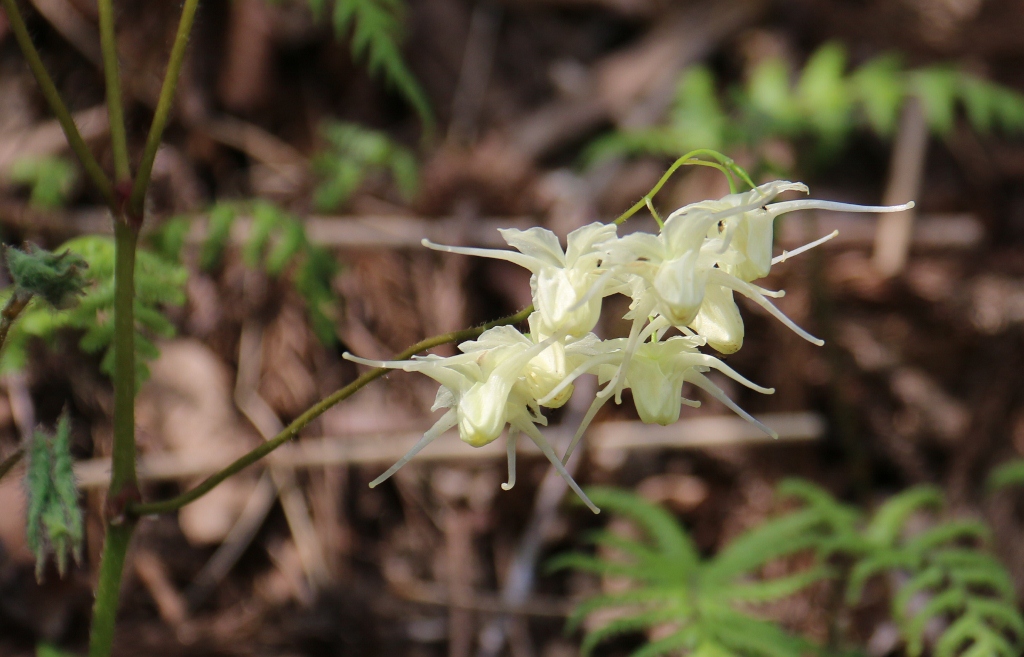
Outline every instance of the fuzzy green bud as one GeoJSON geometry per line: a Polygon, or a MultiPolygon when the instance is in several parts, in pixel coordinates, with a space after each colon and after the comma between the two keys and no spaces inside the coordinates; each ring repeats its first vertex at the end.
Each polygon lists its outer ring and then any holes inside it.
{"type": "Polygon", "coordinates": [[[36,577],[41,579],[47,555],[53,553],[61,577],[66,571],[69,553],[77,563],[80,559],[84,535],[83,520],[73,473],[70,449],[70,424],[66,411],[58,422],[56,434],[52,437],[43,431],[35,431],[28,449],[29,460],[25,481],[28,500],[26,530],[27,544],[36,557],[36,577]]]}
{"type": "Polygon", "coordinates": [[[82,272],[89,267],[82,257],[70,251],[55,254],[28,242],[25,250],[8,248],[5,253],[8,267],[15,284],[16,294],[24,297],[37,295],[56,309],[65,309],[74,305],[83,293],[88,283],[82,272]]]}

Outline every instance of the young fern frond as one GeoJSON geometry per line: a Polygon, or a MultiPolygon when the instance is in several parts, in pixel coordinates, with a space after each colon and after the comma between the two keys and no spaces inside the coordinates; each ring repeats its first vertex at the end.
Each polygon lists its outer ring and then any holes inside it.
{"type": "MultiPolygon", "coordinates": [[[[209,272],[220,266],[231,241],[232,230],[239,216],[249,212],[252,216],[251,228],[241,250],[242,259],[248,267],[261,269],[274,278],[288,277],[294,289],[304,301],[308,320],[313,331],[324,344],[330,345],[336,342],[335,327],[339,304],[332,288],[332,280],[337,271],[337,263],[327,250],[311,242],[301,221],[275,205],[264,200],[247,203],[218,202],[209,210],[206,236],[199,248],[199,267],[209,272]]],[[[166,223],[151,235],[150,239],[166,257],[180,262],[184,236],[188,231],[187,217],[177,217],[166,223]]]]}
{"type": "Polygon", "coordinates": [[[314,205],[323,212],[336,210],[345,204],[368,176],[386,172],[390,174],[403,198],[408,200],[415,194],[418,184],[418,167],[412,152],[396,143],[384,133],[348,123],[328,123],[321,130],[327,146],[313,158],[312,166],[320,181],[314,192],[314,205]]]}
{"type": "Polygon", "coordinates": [[[67,158],[55,156],[21,158],[12,163],[8,174],[13,183],[30,187],[29,203],[35,208],[45,210],[52,210],[65,205],[77,179],[78,171],[74,163],[67,158]]]}
{"type": "Polygon", "coordinates": [[[911,515],[926,508],[941,509],[944,503],[942,492],[938,488],[930,486],[919,486],[894,496],[889,499],[877,509],[865,528],[864,533],[867,539],[877,545],[884,546],[890,546],[895,544],[904,528],[905,523],[911,515]]]}
{"type": "Polygon", "coordinates": [[[1024,132],[1024,97],[1014,90],[949,67],[939,66],[908,70],[895,55],[878,56],[848,73],[846,52],[838,43],[827,43],[810,55],[802,71],[794,77],[783,59],[767,59],[752,70],[743,86],[729,89],[720,97],[734,100],[731,107],[723,107],[713,76],[706,68],[696,67],[682,74],[676,101],[663,125],[602,136],[588,149],[584,159],[590,163],[615,155],[677,155],[703,145],[720,150],[734,145],[750,147],[774,137],[789,139],[807,136],[815,138],[820,155],[835,156],[858,127],[863,126],[888,139],[894,134],[902,106],[911,98],[917,98],[933,135],[948,136],[954,127],[958,108],[962,107],[968,123],[981,134],[997,129],[1009,132],[1024,132]]]}
{"type": "MultiPolygon", "coordinates": [[[[36,300],[31,302],[11,331],[3,364],[4,369],[20,369],[25,367],[27,342],[34,337],[51,341],[62,328],[82,331],[79,347],[87,353],[102,353],[101,370],[110,375],[113,371],[114,244],[111,238],[99,235],[76,238],[66,243],[59,249],[69,251],[86,264],[79,274],[88,285],[76,305],[60,310],[36,300]]],[[[172,337],[176,327],[162,314],[161,307],[181,305],[185,300],[184,286],[188,275],[186,269],[144,249],[139,249],[136,254],[135,270],[136,288],[135,308],[136,386],[148,378],[149,372],[146,361],[157,357],[158,351],[149,337],[172,337]]]]}
{"type": "Polygon", "coordinates": [[[79,563],[84,539],[84,525],[72,465],[70,446],[70,423],[65,410],[58,421],[54,436],[37,429],[29,441],[27,472],[25,476],[25,487],[28,500],[26,518],[26,542],[36,558],[36,579],[41,580],[47,556],[53,553],[60,576],[65,575],[69,554],[79,563]]]}
{"type": "Polygon", "coordinates": [[[568,626],[570,631],[598,610],[619,610],[623,615],[586,634],[582,653],[586,654],[607,638],[666,625],[678,628],[678,632],[640,647],[633,655],[658,655],[682,651],[689,655],[734,655],[738,657],[799,657],[809,644],[790,635],[773,623],[755,618],[744,608],[751,603],[773,600],[792,595],[829,575],[828,569],[818,567],[770,580],[757,579],[757,571],[769,561],[815,547],[805,536],[821,522],[817,514],[805,510],[774,520],[740,538],[716,558],[702,559],[685,530],[671,514],[633,494],[617,489],[599,488],[588,490],[588,495],[605,510],[634,522],[643,538],[635,540],[600,531],[593,542],[611,549],[620,556],[560,555],[551,561],[551,567],[567,568],[599,574],[623,576],[632,580],[632,588],[625,592],[595,597],[583,602],[572,615],[568,626]]]}
{"type": "MultiPolygon", "coordinates": [[[[842,540],[835,543],[840,547],[837,553],[852,560],[846,587],[847,604],[856,604],[869,580],[880,574],[900,574],[903,582],[891,598],[891,613],[906,642],[908,655],[918,657],[925,649],[926,629],[934,618],[942,619],[948,623],[934,645],[936,657],[964,657],[986,655],[1000,657],[1019,655],[1024,648],[1024,619],[1016,606],[1012,579],[1000,563],[982,549],[992,533],[984,523],[974,520],[947,520],[909,537],[907,527],[912,516],[925,510],[942,509],[945,500],[938,488],[923,486],[900,493],[881,505],[870,518],[851,527],[838,528],[844,533],[860,533],[859,541],[842,540]]],[[[828,506],[833,503],[818,496],[809,503],[828,506]]]]}
{"type": "Polygon", "coordinates": [[[1003,464],[992,471],[989,476],[986,482],[986,487],[991,491],[1011,486],[1019,486],[1024,485],[1024,459],[1016,459],[1003,464]]]}
{"type": "MultiPolygon", "coordinates": [[[[428,132],[433,128],[433,114],[427,97],[403,59],[399,48],[403,33],[402,24],[405,8],[401,0],[333,0],[331,19],[337,39],[350,38],[353,59],[365,61],[371,75],[380,75],[397,90],[416,112],[428,132]]],[[[315,16],[321,17],[327,12],[328,0],[307,0],[315,16]]]]}

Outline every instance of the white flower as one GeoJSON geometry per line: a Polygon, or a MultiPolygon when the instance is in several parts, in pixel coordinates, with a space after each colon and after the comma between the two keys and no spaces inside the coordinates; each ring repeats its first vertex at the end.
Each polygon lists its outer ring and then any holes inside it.
{"type": "MultiPolygon", "coordinates": [[[[475,447],[480,447],[496,440],[508,424],[507,442],[509,466],[509,482],[502,487],[509,490],[515,483],[515,442],[519,432],[525,433],[542,451],[576,493],[597,513],[597,508],[592,504],[566,470],[536,425],[546,425],[546,419],[540,414],[538,401],[530,393],[530,385],[526,380],[531,361],[557,344],[564,350],[559,334],[536,343],[512,327],[502,326],[486,330],[477,340],[464,343],[459,346],[465,353],[445,358],[430,355],[407,361],[376,361],[359,358],[347,353],[344,358],[365,365],[420,372],[442,384],[431,410],[448,409],[423,437],[406,455],[370,484],[372,488],[386,480],[431,442],[450,428],[457,426],[461,440],[475,447]]],[[[544,365],[533,365],[528,373],[534,373],[544,365]]]]}
{"type": "Polygon", "coordinates": [[[567,249],[563,251],[556,235],[548,230],[536,227],[523,231],[515,229],[501,229],[500,233],[507,243],[519,251],[457,247],[437,245],[424,239],[424,245],[435,250],[505,260],[519,265],[532,271],[531,287],[535,309],[539,314],[536,330],[545,336],[564,330],[568,336],[584,336],[592,330],[598,321],[603,295],[591,289],[602,278],[599,266],[604,252],[596,246],[616,237],[616,226],[595,222],[571,232],[567,238],[567,249]]]}

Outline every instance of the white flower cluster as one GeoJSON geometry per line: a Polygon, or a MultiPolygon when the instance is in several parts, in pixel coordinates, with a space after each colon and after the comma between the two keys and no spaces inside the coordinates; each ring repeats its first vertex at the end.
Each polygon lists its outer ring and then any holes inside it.
{"type": "Polygon", "coordinates": [[[451,357],[428,355],[408,361],[372,361],[345,354],[346,358],[366,365],[422,372],[440,384],[433,410],[446,409],[440,419],[403,458],[369,485],[382,483],[440,434],[457,425],[461,439],[476,448],[496,440],[507,427],[509,481],[501,486],[508,491],[515,483],[515,443],[519,433],[527,434],[592,511],[598,512],[563,466],[597,412],[609,398],[620,404],[622,391],[630,387],[639,418],[646,423],[671,424],[679,418],[681,405],[698,406],[699,402],[683,398],[682,387],[690,382],[766,432],[776,434],[738,407],[705,374],[713,369],[758,392],[770,395],[773,391],[750,382],[720,360],[698,350],[706,345],[726,355],[741,348],[745,330],[733,293],[738,293],[752,300],[805,339],[817,345],[824,344],[791,321],[768,300],[784,295],[752,284],[769,273],[771,266],[833,237],[835,233],[795,251],[772,258],[773,220],[784,213],[804,209],[886,212],[908,209],[912,204],[889,207],[860,206],[812,200],[772,202],[782,191],[808,191],[802,183],[777,181],[719,199],[687,205],[668,216],[659,234],[635,233],[619,237],[615,224],[592,223],[569,234],[564,252],[555,234],[542,228],[501,230],[502,237],[515,251],[439,246],[424,240],[424,245],[436,250],[506,260],[530,270],[534,309],[525,334],[510,326],[494,327],[458,347],[462,353],[451,357]],[[573,392],[573,381],[585,374],[596,375],[602,386],[561,460],[537,428],[547,422],[540,409],[564,406],[573,392]],[[632,301],[625,318],[633,322],[628,337],[602,340],[592,332],[599,319],[603,298],[615,294],[627,295],[632,301]]]}

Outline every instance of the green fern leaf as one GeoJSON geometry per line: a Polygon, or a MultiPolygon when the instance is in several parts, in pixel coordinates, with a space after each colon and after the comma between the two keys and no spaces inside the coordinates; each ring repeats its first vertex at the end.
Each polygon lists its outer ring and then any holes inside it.
{"type": "Polygon", "coordinates": [[[894,546],[908,518],[914,513],[924,508],[941,508],[944,502],[944,498],[941,490],[932,486],[919,486],[906,491],[892,497],[877,509],[864,531],[865,536],[877,546],[889,547],[894,546]]]}
{"type": "Polygon", "coordinates": [[[805,66],[796,89],[796,96],[808,123],[829,148],[838,146],[853,126],[850,117],[853,108],[852,101],[844,76],[846,64],[846,56],[844,48],[837,43],[830,43],[823,46],[813,53],[805,66]]]}
{"type": "Polygon", "coordinates": [[[973,597],[967,601],[967,613],[972,613],[988,621],[991,626],[1011,632],[1016,636],[1018,643],[1024,641],[1024,620],[1020,611],[1012,600],[1003,601],[973,597]]]}
{"type": "Polygon", "coordinates": [[[206,238],[201,247],[199,260],[201,269],[209,271],[219,266],[230,239],[231,230],[237,215],[235,205],[226,203],[218,203],[211,208],[208,214],[208,221],[206,238]]]}
{"type": "Polygon", "coordinates": [[[883,136],[890,136],[895,132],[900,108],[907,93],[900,60],[898,56],[889,55],[878,57],[862,65],[850,78],[852,90],[863,109],[868,122],[874,131],[883,136]]]}
{"type": "Polygon", "coordinates": [[[954,126],[959,77],[957,73],[951,69],[935,67],[916,71],[910,74],[910,87],[921,103],[927,123],[932,131],[942,136],[949,135],[954,126]]]}
{"type": "Polygon", "coordinates": [[[313,170],[320,180],[314,192],[314,204],[321,212],[333,211],[344,205],[359,187],[367,176],[381,172],[390,172],[404,198],[410,200],[418,187],[418,169],[415,158],[411,151],[395,143],[386,134],[354,124],[344,123],[327,123],[320,129],[327,146],[313,158],[312,165],[313,170]]]}
{"type": "Polygon", "coordinates": [[[335,0],[333,19],[335,31],[339,38],[351,34],[351,48],[354,59],[366,59],[370,74],[380,74],[395,87],[416,111],[428,132],[432,130],[434,118],[427,97],[403,60],[399,48],[402,15],[404,8],[399,0],[335,0]]]}
{"type": "Polygon", "coordinates": [[[41,157],[25,157],[17,159],[11,164],[8,175],[13,183],[31,187],[30,203],[33,207],[44,210],[53,210],[64,206],[77,178],[77,168],[71,159],[57,156],[45,156],[41,157]]]}
{"type": "Polygon", "coordinates": [[[908,550],[921,554],[931,551],[940,546],[958,541],[969,540],[974,540],[984,543],[991,539],[991,531],[984,522],[973,520],[957,520],[947,522],[932,528],[908,541],[906,546],[908,550]]]}
{"type": "Polygon", "coordinates": [[[691,628],[684,628],[684,629],[661,639],[650,642],[633,652],[629,657],[659,657],[673,653],[693,646],[699,638],[697,632],[691,628]]]}
{"type": "Polygon", "coordinates": [[[846,601],[851,604],[857,602],[860,598],[864,587],[869,579],[886,570],[903,569],[911,570],[917,567],[921,561],[920,555],[909,553],[905,551],[886,549],[870,555],[858,561],[851,571],[847,588],[846,601]]]}
{"type": "Polygon", "coordinates": [[[920,593],[927,591],[937,590],[946,580],[946,573],[944,569],[933,565],[913,575],[908,582],[901,587],[893,597],[891,604],[894,618],[903,621],[907,620],[907,610],[912,599],[920,593]]]}
{"type": "Polygon", "coordinates": [[[1017,459],[1004,464],[993,470],[988,477],[986,483],[987,489],[991,491],[1009,486],[1024,485],[1024,459],[1017,459]]]}
{"type": "Polygon", "coordinates": [[[678,612],[674,609],[657,609],[615,619],[601,627],[590,632],[585,636],[580,648],[581,655],[590,655],[599,644],[612,638],[645,630],[672,621],[679,621],[678,612]]]}
{"type": "Polygon", "coordinates": [[[719,582],[748,573],[774,559],[816,547],[821,537],[813,531],[821,524],[820,515],[812,510],[803,509],[767,522],[739,537],[717,555],[705,571],[709,581],[719,582]]]}
{"type": "Polygon", "coordinates": [[[720,613],[703,623],[706,631],[711,631],[718,642],[724,646],[744,655],[755,655],[761,657],[803,657],[810,648],[810,644],[805,640],[787,633],[774,623],[753,618],[737,612],[720,613]]]}
{"type": "Polygon", "coordinates": [[[586,617],[600,609],[619,607],[628,608],[649,606],[657,604],[664,606],[671,605],[677,607],[685,604],[685,598],[678,589],[669,587],[645,588],[610,594],[596,596],[588,599],[578,605],[568,617],[566,631],[570,632],[575,631],[586,617]]]}
{"type": "Polygon", "coordinates": [[[650,536],[657,550],[664,554],[673,555],[682,570],[688,570],[697,564],[699,556],[691,539],[681,528],[675,518],[661,507],[650,503],[635,495],[617,489],[601,487],[591,487],[586,491],[591,500],[601,508],[607,508],[610,512],[627,517],[634,522],[650,536]]]}
{"type": "Polygon", "coordinates": [[[951,589],[933,596],[912,619],[904,625],[904,634],[908,637],[907,652],[912,657],[916,657],[922,653],[924,648],[924,632],[927,624],[932,618],[961,611],[966,607],[967,596],[963,590],[957,589],[951,589]]]}
{"type": "Polygon", "coordinates": [[[831,577],[835,574],[831,569],[824,567],[818,567],[784,577],[763,581],[738,584],[719,589],[713,588],[708,592],[725,600],[739,602],[765,602],[791,596],[803,589],[823,579],[831,577]]]}

